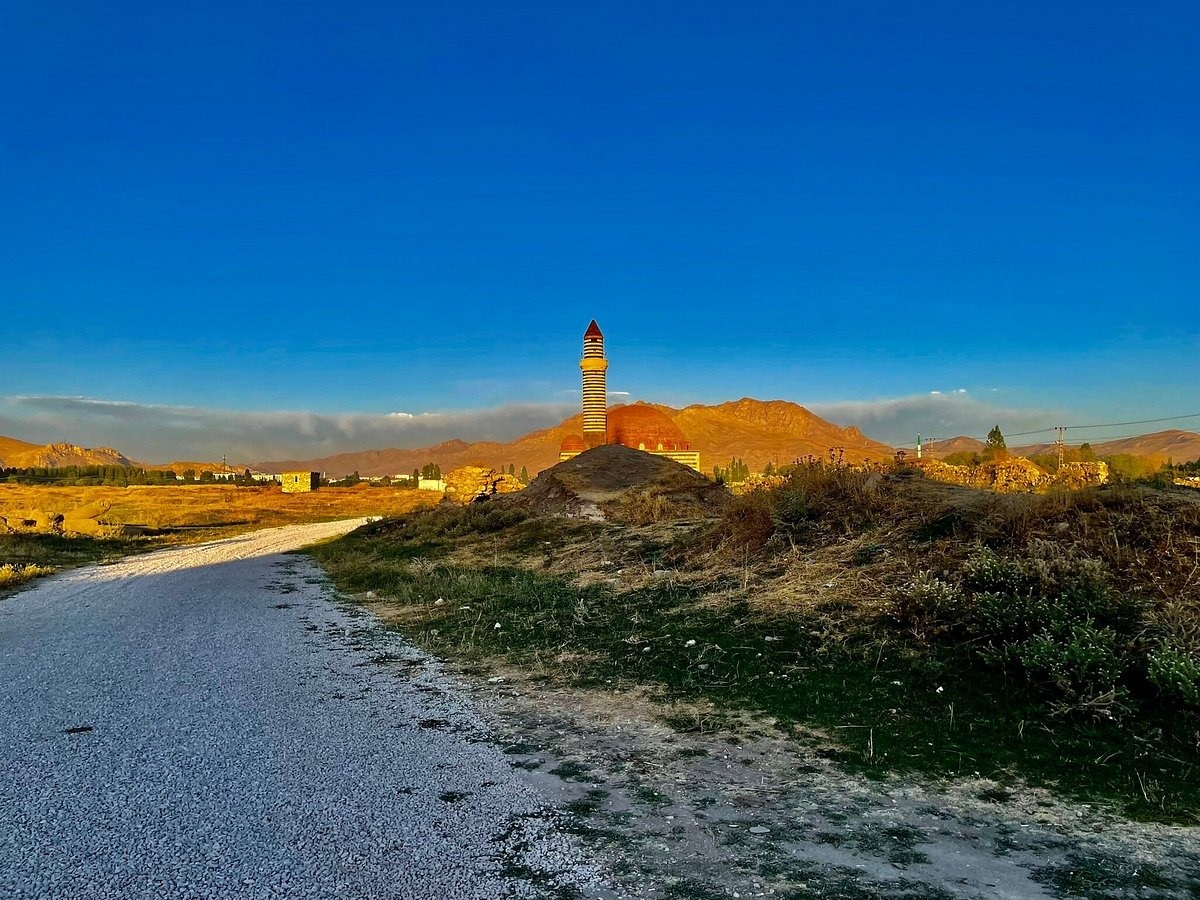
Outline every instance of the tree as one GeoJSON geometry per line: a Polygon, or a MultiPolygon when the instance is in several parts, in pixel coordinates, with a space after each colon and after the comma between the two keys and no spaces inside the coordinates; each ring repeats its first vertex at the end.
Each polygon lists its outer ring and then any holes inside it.
{"type": "Polygon", "coordinates": [[[1090,443],[1084,442],[1079,448],[1079,457],[1081,462],[1094,462],[1098,460],[1098,457],[1090,443]]]}
{"type": "Polygon", "coordinates": [[[529,474],[526,466],[522,465],[521,469],[518,477],[522,484],[528,484],[530,480],[529,474]]]}
{"type": "Polygon", "coordinates": [[[998,425],[996,425],[988,434],[986,444],[982,454],[984,461],[992,461],[1006,458],[1008,454],[1005,440],[998,425]]]}
{"type": "Polygon", "coordinates": [[[714,467],[714,480],[722,484],[734,484],[744,482],[750,474],[748,465],[740,458],[731,458],[726,468],[714,467]]]}

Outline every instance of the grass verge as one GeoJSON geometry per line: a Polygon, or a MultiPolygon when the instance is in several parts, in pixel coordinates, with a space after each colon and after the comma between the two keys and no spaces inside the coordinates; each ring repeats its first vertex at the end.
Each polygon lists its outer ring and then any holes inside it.
{"type": "Polygon", "coordinates": [[[1099,509],[1127,516],[1129,500],[1051,498],[1043,509],[939,485],[912,490],[902,482],[884,503],[877,494],[856,501],[861,484],[747,499],[714,525],[652,535],[627,528],[527,517],[501,504],[436,510],[378,523],[310,551],[342,590],[377,593],[383,620],[426,649],[471,666],[503,663],[569,684],[620,689],[642,686],[679,711],[669,720],[678,728],[707,728],[727,709],[750,710],[825,736],[825,754],[874,776],[894,772],[995,780],[1006,791],[1039,784],[1149,820],[1195,823],[1200,806],[1200,719],[1194,706],[1136,673],[1121,673],[1123,715],[1087,705],[1111,671],[1096,663],[1095,633],[1109,627],[1116,641],[1162,640],[1164,621],[1184,615],[1178,594],[1132,600],[1128,572],[1075,596],[1071,576],[1099,578],[1096,566],[1078,561],[1090,548],[1072,540],[1073,565],[1020,568],[1012,539],[1015,525],[1028,545],[1064,517],[1099,528],[1089,515],[1099,509]],[[1042,627],[986,632],[1000,602],[997,584],[1031,571],[1045,575],[1046,584],[1010,583],[1010,601],[1050,616],[1042,627]],[[914,583],[932,565],[957,587],[949,609],[914,602],[914,583]],[[858,599],[837,588],[839,576],[854,574],[858,599]],[[1063,580],[1062,604],[1045,586],[1063,580]],[[1054,666],[1069,669],[1057,685],[1054,666]]]}
{"type": "Polygon", "coordinates": [[[108,562],[135,553],[154,549],[157,544],[147,538],[101,538],[84,536],[70,537],[53,533],[0,534],[0,597],[38,577],[49,575],[62,568],[108,562]]]}

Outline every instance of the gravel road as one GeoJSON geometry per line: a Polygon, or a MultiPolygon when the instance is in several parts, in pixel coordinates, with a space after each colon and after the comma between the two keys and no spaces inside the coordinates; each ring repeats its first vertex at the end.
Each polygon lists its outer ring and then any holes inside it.
{"type": "Polygon", "coordinates": [[[305,897],[470,898],[566,896],[613,897],[587,853],[557,829],[553,802],[517,775],[468,702],[434,662],[336,603],[318,570],[305,557],[284,552],[351,529],[358,521],[270,529],[205,545],[166,550],[57,576],[0,604],[0,897],[305,897]]]}

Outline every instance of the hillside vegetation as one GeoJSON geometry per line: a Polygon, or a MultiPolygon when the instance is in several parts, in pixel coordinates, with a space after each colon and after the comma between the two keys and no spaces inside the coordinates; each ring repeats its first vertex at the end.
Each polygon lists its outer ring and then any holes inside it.
{"type": "Polygon", "coordinates": [[[419,644],[473,667],[516,666],[565,683],[623,690],[642,686],[661,701],[664,717],[678,728],[720,728],[725,710],[752,710],[853,768],[994,779],[999,794],[1027,783],[1045,785],[1143,817],[1196,823],[1200,789],[1200,499],[1187,492],[1120,486],[1043,495],[1002,495],[928,481],[910,468],[868,471],[815,463],[793,468],[781,485],[735,498],[710,518],[677,520],[666,506],[653,516],[596,522],[539,515],[510,501],[436,509],[373,524],[312,552],[346,592],[373,592],[372,609],[419,644]]]}

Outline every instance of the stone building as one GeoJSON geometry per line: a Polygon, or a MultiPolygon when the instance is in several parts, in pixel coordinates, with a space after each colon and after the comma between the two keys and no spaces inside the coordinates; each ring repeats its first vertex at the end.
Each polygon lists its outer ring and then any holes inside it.
{"type": "Polygon", "coordinates": [[[308,492],[317,490],[319,486],[320,472],[284,472],[282,476],[282,490],[287,493],[308,492]]]}
{"type": "Polygon", "coordinates": [[[699,454],[676,424],[662,411],[646,403],[640,403],[608,409],[606,375],[608,364],[604,348],[604,336],[594,319],[584,333],[583,356],[580,362],[583,384],[583,434],[567,436],[560,445],[560,461],[570,459],[587,449],[604,444],[617,444],[672,459],[700,472],[699,454]]]}

